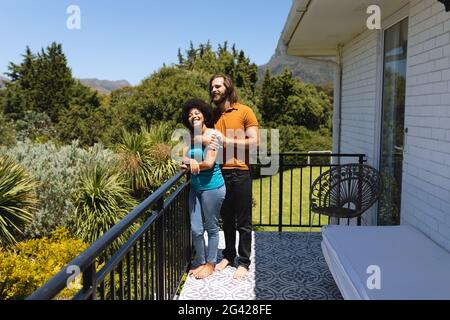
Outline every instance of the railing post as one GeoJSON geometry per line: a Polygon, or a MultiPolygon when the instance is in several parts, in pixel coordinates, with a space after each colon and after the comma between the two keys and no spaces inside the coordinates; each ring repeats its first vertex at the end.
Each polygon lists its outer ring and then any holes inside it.
{"type": "Polygon", "coordinates": [[[94,261],[87,267],[85,271],[83,271],[83,291],[88,292],[86,291],[92,290],[92,293],[86,298],[89,300],[95,300],[97,299],[96,290],[96,274],[95,261],[94,261]]]}
{"type": "MultiPolygon", "coordinates": [[[[359,168],[359,173],[358,171],[359,179],[358,194],[359,200],[358,198],[358,203],[361,203],[362,191],[361,171],[363,169],[359,168]]],[[[363,162],[366,162],[363,155],[360,155],[359,158],[359,164],[361,165],[365,163],[363,162]]],[[[357,225],[360,226],[362,222],[362,218],[360,214],[357,219],[357,225]]],[[[358,207],[357,209],[359,209],[358,207]]]]}
{"type": "Polygon", "coordinates": [[[279,228],[279,232],[282,232],[282,226],[283,220],[282,222],[283,206],[283,175],[284,163],[283,154],[280,154],[279,157],[279,228]]]}
{"type": "MultiPolygon", "coordinates": [[[[165,262],[166,249],[165,228],[165,218],[162,214],[156,222],[156,261],[157,269],[156,267],[157,295],[157,300],[165,300],[165,282],[166,278],[165,271],[166,267],[165,262]]],[[[156,207],[157,213],[163,209],[164,201],[162,197],[158,202],[156,207]]]]}

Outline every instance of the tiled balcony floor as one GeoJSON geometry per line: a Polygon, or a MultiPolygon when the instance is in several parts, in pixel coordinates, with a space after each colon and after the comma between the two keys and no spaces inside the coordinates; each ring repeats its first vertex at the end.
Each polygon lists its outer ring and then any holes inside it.
{"type": "MultiPolygon", "coordinates": [[[[217,272],[206,279],[200,280],[189,277],[185,283],[179,298],[181,300],[330,300],[343,299],[327,266],[320,247],[321,237],[320,233],[311,233],[309,248],[307,244],[307,233],[279,232],[255,232],[253,236],[252,262],[249,273],[244,280],[233,280],[232,276],[235,268],[229,267],[221,272],[217,272]]],[[[221,243],[223,248],[223,238],[221,243]]]]}

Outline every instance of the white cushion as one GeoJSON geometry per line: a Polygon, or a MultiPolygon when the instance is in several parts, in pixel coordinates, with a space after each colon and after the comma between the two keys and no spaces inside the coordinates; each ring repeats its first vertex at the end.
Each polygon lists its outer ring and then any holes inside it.
{"type": "Polygon", "coordinates": [[[325,258],[332,274],[342,294],[345,299],[362,299],[366,300],[395,299],[450,299],[450,253],[440,247],[419,231],[409,226],[394,226],[378,227],[356,226],[342,226],[330,225],[322,229],[323,240],[322,247],[325,258]],[[380,270],[381,289],[369,289],[367,282],[372,273],[367,273],[368,266],[378,266],[380,270]]]}

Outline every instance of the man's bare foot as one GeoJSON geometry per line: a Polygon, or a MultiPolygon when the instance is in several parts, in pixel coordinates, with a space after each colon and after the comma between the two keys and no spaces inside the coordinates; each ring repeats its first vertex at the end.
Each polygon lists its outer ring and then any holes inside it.
{"type": "Polygon", "coordinates": [[[199,265],[201,266],[196,267],[198,268],[192,269],[189,271],[189,275],[194,275],[192,276],[196,277],[198,273],[202,270],[205,265],[199,265]]]}
{"type": "Polygon", "coordinates": [[[233,279],[237,279],[238,280],[242,279],[247,275],[248,271],[248,269],[242,266],[239,266],[235,272],[233,276],[233,279]]]}
{"type": "Polygon", "coordinates": [[[198,279],[202,279],[206,278],[212,274],[213,274],[214,270],[214,265],[211,263],[207,263],[207,264],[203,266],[203,268],[194,276],[198,279]]]}
{"type": "Polygon", "coordinates": [[[221,271],[225,269],[230,263],[227,259],[223,258],[220,262],[220,263],[217,264],[215,268],[216,271],[221,271]]]}

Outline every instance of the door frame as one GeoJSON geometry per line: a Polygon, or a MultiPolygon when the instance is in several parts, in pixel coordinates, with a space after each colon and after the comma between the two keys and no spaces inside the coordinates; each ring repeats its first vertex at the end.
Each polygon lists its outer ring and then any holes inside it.
{"type": "MultiPolygon", "coordinates": [[[[382,21],[382,27],[378,35],[378,45],[377,68],[377,77],[376,84],[377,82],[376,95],[376,115],[374,139],[374,153],[373,157],[374,161],[374,167],[380,170],[381,162],[381,146],[383,105],[384,83],[384,53],[385,33],[388,29],[407,18],[409,18],[409,11],[410,7],[408,3],[393,14],[382,21]]],[[[377,205],[375,207],[373,220],[377,226],[379,223],[379,201],[377,201],[377,205]]],[[[408,70],[409,41],[408,41],[407,64],[406,70],[408,70]]],[[[410,26],[408,22],[408,38],[409,36],[409,30],[410,26]]],[[[406,104],[405,106],[405,119],[406,117],[406,104]]],[[[400,218],[401,216],[401,209],[400,211],[400,218]]],[[[402,172],[404,167],[402,166],[402,172]]]]}

